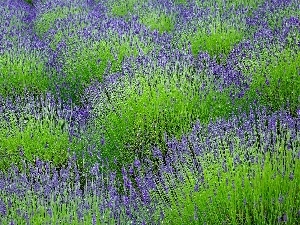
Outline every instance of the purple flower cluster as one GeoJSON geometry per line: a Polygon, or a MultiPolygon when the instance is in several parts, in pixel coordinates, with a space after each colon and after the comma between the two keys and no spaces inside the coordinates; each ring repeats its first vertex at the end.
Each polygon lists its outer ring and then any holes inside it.
{"type": "MultiPolygon", "coordinates": [[[[155,172],[152,161],[146,159],[140,160],[136,159],[130,167],[122,169],[123,181],[117,180],[115,172],[111,172],[105,177],[101,171],[105,165],[103,161],[91,167],[90,174],[94,179],[86,180],[84,191],[80,186],[79,181],[81,175],[75,164],[75,154],[69,161],[67,167],[59,169],[52,168],[50,164],[37,160],[35,165],[24,165],[26,173],[20,171],[16,168],[12,168],[9,173],[1,174],[0,185],[0,192],[5,196],[14,194],[20,197],[32,192],[45,202],[65,196],[63,202],[71,202],[76,199],[81,202],[78,206],[77,216],[82,217],[84,207],[88,210],[89,206],[85,199],[92,195],[103,200],[98,204],[100,212],[106,209],[112,210],[113,216],[116,220],[123,216],[135,223],[147,218],[151,220],[151,213],[158,209],[154,206],[159,207],[162,199],[170,197],[172,193],[168,194],[169,190],[174,188],[179,180],[183,180],[185,165],[189,164],[189,169],[201,183],[205,182],[200,157],[209,152],[213,153],[214,157],[219,160],[224,147],[228,146],[235,159],[236,164],[240,163],[240,148],[242,148],[246,160],[255,164],[255,157],[246,151],[255,145],[258,151],[265,153],[272,152],[276,145],[276,138],[285,137],[285,146],[293,152],[296,158],[299,153],[299,137],[300,119],[291,117],[287,112],[281,111],[268,115],[265,110],[253,110],[248,114],[232,117],[227,121],[223,119],[207,125],[201,125],[198,121],[194,126],[192,132],[184,136],[179,140],[166,138],[169,150],[164,163],[155,172]],[[158,184],[162,185],[166,191],[159,196],[151,198],[150,192],[156,189],[158,184]],[[117,191],[122,185],[123,189],[123,195],[117,191]],[[145,218],[138,218],[138,211],[142,214],[145,218]],[[136,177],[132,180],[133,173],[136,177]],[[126,216],[122,214],[124,209],[126,216]]],[[[0,213],[5,216],[9,207],[1,200],[0,213]]],[[[157,148],[153,148],[153,157],[161,159],[161,151],[157,148]]]]}
{"type": "MultiPolygon", "coordinates": [[[[192,190],[197,193],[207,182],[208,177],[204,174],[206,163],[202,160],[209,154],[224,172],[228,172],[228,165],[224,159],[224,153],[228,150],[235,166],[246,162],[249,166],[258,164],[258,155],[274,154],[279,145],[293,154],[291,164],[300,159],[300,108],[293,114],[283,110],[274,111],[257,104],[257,99],[246,99],[258,65],[251,65],[251,61],[259,63],[265,59],[267,66],[270,60],[263,58],[266,51],[282,52],[285,48],[297,52],[299,48],[300,19],[297,15],[277,16],[282,12],[299,8],[298,0],[267,0],[253,8],[243,5],[227,7],[225,3],[220,4],[202,1],[203,6],[191,0],[184,4],[177,4],[172,1],[157,0],[140,3],[127,18],[111,17],[108,2],[103,0],[34,0],[29,4],[20,0],[2,0],[0,4],[0,64],[4,53],[16,58],[33,54],[43,65],[43,72],[51,81],[45,93],[40,94],[27,92],[19,96],[0,96],[0,125],[16,123],[20,127],[30,118],[41,120],[47,118],[57,124],[63,120],[61,129],[66,129],[73,149],[69,149],[68,162],[58,167],[37,158],[34,164],[22,161],[22,168],[13,165],[8,171],[0,171],[0,224],[10,221],[14,224],[18,223],[11,215],[19,216],[28,222],[40,216],[37,207],[45,206],[44,216],[52,218],[66,205],[71,208],[65,214],[62,223],[83,222],[81,223],[104,224],[112,223],[119,224],[164,224],[164,213],[178,194],[175,190],[180,183],[193,184],[192,190]],[[117,171],[112,170],[108,162],[101,158],[101,147],[111,140],[105,139],[103,125],[94,120],[101,113],[116,110],[110,98],[123,99],[126,82],[134,83],[137,76],[144,76],[149,80],[162,71],[164,76],[181,76],[192,83],[194,89],[205,96],[210,90],[213,94],[211,104],[216,100],[215,93],[231,98],[232,113],[218,118],[214,118],[208,123],[198,120],[193,122],[190,132],[183,134],[178,138],[165,134],[163,142],[143,150],[150,152],[150,157],[140,158],[134,155],[135,160],[117,171]],[[197,56],[192,54],[191,43],[180,40],[181,36],[194,34],[202,25],[208,33],[212,30],[211,24],[218,26],[218,22],[222,29],[230,25],[242,34],[243,40],[236,44],[226,57],[225,63],[218,62],[217,57],[201,50],[197,56]],[[141,22],[145,16],[151,16],[153,12],[170,16],[174,23],[174,30],[162,33],[151,29],[141,22]],[[107,61],[103,74],[97,74],[100,63],[107,61]],[[106,52],[96,46],[93,50],[93,43],[101,43],[105,44],[106,52]],[[137,54],[126,55],[129,50],[136,50],[137,54]],[[54,14],[58,9],[65,9],[66,12],[54,14]],[[92,159],[86,163],[84,154],[92,159]],[[275,20],[270,19],[270,15],[277,15],[275,20]],[[118,50],[119,45],[128,49],[118,50]],[[46,31],[37,30],[49,26],[46,31]],[[92,221],[84,221],[86,217],[90,217],[92,221]],[[178,39],[185,43],[178,45],[178,39]],[[70,13],[74,8],[77,13],[70,13]]],[[[284,212],[280,212],[278,223],[289,221],[290,217],[284,212]]],[[[16,68],[33,74],[36,62],[32,62],[29,68],[16,68]]],[[[5,70],[4,79],[15,73],[14,66],[5,70]]],[[[195,219],[200,218],[199,209],[195,204],[195,219]]],[[[298,177],[292,171],[288,177],[292,181],[298,177]]],[[[220,108],[226,108],[228,103],[220,102],[220,108]]],[[[285,200],[280,194],[279,203],[283,204],[285,200]]],[[[3,153],[0,139],[0,155],[3,153]]],[[[270,86],[271,82],[266,80],[266,85],[270,86]]],[[[24,157],[22,150],[19,156],[24,157]]]]}

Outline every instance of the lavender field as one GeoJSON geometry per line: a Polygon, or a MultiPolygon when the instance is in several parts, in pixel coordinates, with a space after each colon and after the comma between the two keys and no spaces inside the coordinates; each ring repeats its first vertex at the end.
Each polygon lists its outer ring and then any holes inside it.
{"type": "Polygon", "coordinates": [[[298,0],[0,0],[0,225],[43,224],[117,224],[216,225],[221,224],[246,225],[300,224],[300,4],[298,0]]]}

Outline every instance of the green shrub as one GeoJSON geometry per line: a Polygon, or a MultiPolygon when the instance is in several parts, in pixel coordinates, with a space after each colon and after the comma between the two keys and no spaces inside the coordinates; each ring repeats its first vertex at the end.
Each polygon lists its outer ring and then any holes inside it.
{"type": "Polygon", "coordinates": [[[174,18],[171,16],[166,15],[168,14],[156,12],[155,11],[151,11],[151,12],[146,13],[143,15],[141,15],[140,22],[151,29],[152,30],[157,30],[159,33],[168,32],[172,31],[174,28],[174,18]]]}
{"type": "Polygon", "coordinates": [[[51,10],[45,13],[44,13],[37,18],[35,22],[35,30],[37,34],[41,37],[53,26],[56,20],[60,19],[64,19],[71,15],[74,15],[79,14],[84,10],[80,8],[68,7],[58,7],[56,8],[51,10]]]}
{"type": "Polygon", "coordinates": [[[292,113],[296,114],[297,107],[299,107],[300,101],[299,103],[300,83],[299,76],[300,54],[290,50],[286,49],[272,56],[268,55],[269,58],[261,61],[259,66],[256,71],[252,76],[252,81],[249,92],[244,96],[250,99],[257,99],[259,103],[266,106],[271,108],[273,110],[277,110],[286,105],[287,102],[289,102],[289,106],[292,113]]]}
{"type": "Polygon", "coordinates": [[[0,132],[0,155],[1,153],[0,162],[0,169],[5,170],[9,168],[12,163],[15,164],[21,168],[21,160],[25,159],[26,162],[34,163],[37,156],[40,160],[47,161],[51,161],[53,165],[59,167],[67,162],[68,153],[67,151],[70,146],[68,133],[66,129],[66,121],[60,120],[55,122],[46,118],[38,120],[29,116],[26,118],[16,118],[16,116],[10,115],[10,122],[1,121],[0,132]],[[19,153],[23,151],[23,156],[19,153]]]}
{"type": "MultiPolygon", "coordinates": [[[[169,194],[165,193],[169,197],[170,205],[166,203],[161,203],[165,206],[163,209],[165,217],[163,223],[170,224],[244,224],[277,224],[279,218],[286,213],[288,220],[288,224],[296,224],[300,221],[297,218],[297,213],[300,206],[299,198],[300,184],[299,176],[294,176],[293,181],[289,177],[290,173],[296,174],[300,173],[300,164],[299,160],[293,161],[292,152],[281,146],[276,149],[273,155],[269,152],[264,155],[262,154],[258,155],[257,150],[253,149],[254,156],[258,156],[258,163],[249,164],[245,162],[234,166],[233,157],[229,152],[220,159],[226,162],[227,172],[222,168],[222,161],[214,162],[212,153],[200,159],[204,172],[204,178],[205,182],[199,184],[199,190],[195,192],[196,179],[190,172],[187,164],[185,171],[187,175],[184,183],[179,182],[172,190],[169,194]],[[282,203],[279,199],[283,199],[282,203]]],[[[161,186],[157,189],[164,193],[164,187],[161,186]]],[[[156,196],[158,191],[152,191],[151,196],[156,196]]]]}
{"type": "Polygon", "coordinates": [[[123,39],[117,38],[113,38],[96,42],[84,44],[82,48],[74,50],[74,53],[66,54],[64,58],[65,61],[63,69],[66,75],[63,81],[70,85],[70,88],[63,90],[62,94],[63,98],[71,96],[75,103],[79,101],[80,96],[83,92],[84,88],[88,86],[93,80],[103,81],[103,76],[109,62],[111,63],[111,67],[109,71],[113,73],[122,71],[121,70],[122,63],[125,57],[134,56],[138,55],[138,46],[147,54],[153,47],[150,45],[143,44],[137,37],[123,37],[123,39]]]}
{"type": "MultiPolygon", "coordinates": [[[[119,171],[122,165],[126,165],[132,162],[135,157],[142,158],[146,157],[151,158],[152,155],[149,151],[153,145],[159,145],[165,155],[166,149],[164,138],[165,131],[170,136],[180,137],[184,133],[190,131],[192,122],[200,119],[204,124],[221,116],[228,116],[231,111],[230,100],[226,92],[218,92],[208,85],[208,89],[204,92],[199,92],[199,88],[203,83],[210,82],[199,76],[192,78],[189,80],[185,77],[186,71],[182,74],[175,72],[168,74],[158,69],[149,78],[142,75],[137,75],[133,81],[125,81],[124,85],[118,87],[114,87],[114,90],[108,94],[110,100],[102,98],[105,103],[100,105],[94,110],[98,113],[98,117],[92,124],[89,132],[94,136],[94,140],[100,140],[104,135],[105,145],[98,145],[101,153],[101,158],[108,158],[112,169],[119,171]],[[120,164],[115,164],[113,160],[114,156],[120,164]]],[[[85,160],[93,161],[92,163],[98,160],[91,158],[85,160]]]]}
{"type": "Polygon", "coordinates": [[[32,52],[18,52],[14,51],[12,52],[4,52],[0,57],[0,95],[7,97],[13,95],[24,94],[25,88],[28,91],[36,93],[45,93],[45,92],[50,84],[49,76],[46,74],[45,63],[36,53],[32,52]]]}

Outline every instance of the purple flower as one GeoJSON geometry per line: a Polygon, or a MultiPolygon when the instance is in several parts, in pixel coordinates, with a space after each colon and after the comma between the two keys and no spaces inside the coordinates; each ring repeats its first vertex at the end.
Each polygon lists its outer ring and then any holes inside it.
{"type": "Polygon", "coordinates": [[[299,18],[292,16],[285,22],[288,24],[292,26],[296,26],[300,27],[300,22],[299,18]]]}
{"type": "Polygon", "coordinates": [[[155,146],[152,150],[152,152],[153,156],[158,158],[162,160],[163,158],[162,159],[163,156],[159,148],[155,146]]]}
{"type": "Polygon", "coordinates": [[[96,216],[93,212],[92,220],[92,224],[95,225],[96,225],[97,221],[96,216]]]}
{"type": "Polygon", "coordinates": [[[98,174],[99,170],[99,165],[97,162],[91,169],[90,173],[95,176],[98,174]]]}
{"type": "Polygon", "coordinates": [[[2,199],[0,199],[0,213],[2,216],[6,216],[7,212],[7,208],[5,203],[4,203],[2,199]]]}
{"type": "Polygon", "coordinates": [[[52,218],[53,213],[51,208],[47,208],[47,212],[50,217],[52,218]]]}
{"type": "Polygon", "coordinates": [[[141,163],[140,160],[136,159],[135,158],[134,165],[136,168],[140,168],[141,167],[141,163]]]}
{"type": "Polygon", "coordinates": [[[286,213],[285,212],[282,216],[278,217],[278,222],[281,223],[286,223],[288,220],[286,213]]]}
{"type": "Polygon", "coordinates": [[[197,182],[194,187],[194,191],[197,192],[199,191],[199,182],[197,182]]]}

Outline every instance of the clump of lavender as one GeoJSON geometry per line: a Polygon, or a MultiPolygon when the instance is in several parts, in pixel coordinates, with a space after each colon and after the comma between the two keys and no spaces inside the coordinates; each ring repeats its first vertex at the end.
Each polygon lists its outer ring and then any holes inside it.
{"type": "Polygon", "coordinates": [[[50,83],[49,76],[45,75],[46,71],[46,61],[42,57],[40,53],[35,51],[31,51],[19,50],[18,51],[14,50],[4,52],[0,57],[0,72],[1,76],[0,85],[0,95],[6,97],[12,95],[18,95],[23,94],[27,92],[32,92],[38,94],[43,94],[48,90],[50,83]]]}
{"type": "MultiPolygon", "coordinates": [[[[156,191],[151,192],[151,196],[163,197],[166,199],[161,203],[164,213],[163,224],[196,224],[201,223],[257,224],[265,222],[273,224],[280,222],[286,222],[290,224],[297,224],[300,219],[298,212],[300,206],[299,201],[299,188],[300,181],[297,175],[300,169],[299,146],[299,117],[295,119],[286,112],[278,112],[268,116],[263,112],[251,111],[249,115],[245,115],[241,120],[232,118],[228,121],[220,120],[216,123],[204,127],[198,124],[190,135],[184,137],[180,140],[169,140],[171,150],[169,162],[163,166],[164,170],[160,170],[164,178],[156,191]],[[176,158],[179,163],[175,167],[173,163],[176,158]]],[[[161,216],[158,210],[156,219],[161,216]]]]}
{"type": "Polygon", "coordinates": [[[35,0],[30,4],[16,0],[2,0],[0,10],[0,76],[4,77],[0,97],[0,153],[5,157],[0,162],[0,224],[54,224],[58,223],[91,224],[227,224],[300,223],[299,186],[299,95],[298,69],[299,53],[299,18],[297,1],[252,0],[213,1],[170,1],[160,0],[140,2],[133,0],[125,3],[100,0],[35,0]],[[50,90],[55,97],[45,93],[50,90]]]}
{"type": "Polygon", "coordinates": [[[15,164],[19,169],[22,167],[21,161],[23,160],[27,163],[34,163],[37,159],[50,162],[56,167],[60,167],[66,164],[69,154],[77,148],[83,148],[82,144],[77,140],[79,135],[85,128],[85,124],[89,115],[88,109],[72,108],[63,104],[59,101],[55,100],[49,93],[46,97],[33,95],[20,98],[9,98],[1,99],[0,134],[1,139],[0,146],[0,155],[1,153],[0,167],[1,171],[5,171],[10,168],[11,164],[15,164]]]}
{"type": "Polygon", "coordinates": [[[26,119],[18,118],[20,122],[16,124],[16,118],[11,116],[8,123],[2,123],[1,130],[1,140],[0,148],[2,149],[1,164],[1,169],[7,169],[11,163],[19,163],[22,158],[29,162],[34,162],[37,157],[43,160],[50,161],[55,165],[58,166],[64,163],[67,157],[67,151],[69,144],[69,139],[68,134],[64,128],[64,122],[59,120],[57,125],[50,120],[45,119],[41,120],[36,120],[32,118],[28,117],[26,119]]]}
{"type": "Polygon", "coordinates": [[[130,162],[133,162],[135,158],[140,159],[151,156],[149,149],[158,144],[162,150],[164,156],[167,151],[165,143],[165,134],[179,138],[182,134],[189,131],[191,125],[197,118],[206,123],[221,116],[228,116],[232,111],[231,101],[227,90],[220,91],[214,85],[213,80],[201,74],[191,74],[188,66],[183,68],[175,67],[168,64],[160,69],[156,69],[149,67],[143,69],[149,74],[144,74],[143,71],[137,72],[132,78],[120,77],[116,83],[110,85],[110,89],[104,86],[101,94],[97,95],[98,101],[93,107],[95,116],[89,124],[89,129],[86,134],[89,144],[94,150],[94,157],[89,156],[82,158],[87,162],[96,162],[98,157],[103,159],[107,157],[112,167],[120,172],[121,166],[130,162]],[[181,117],[175,117],[178,113],[181,117]]]}
{"type": "Polygon", "coordinates": [[[61,20],[66,18],[70,15],[75,15],[81,13],[82,13],[83,10],[79,8],[69,7],[56,7],[58,8],[53,8],[53,9],[41,14],[41,16],[38,16],[35,22],[35,29],[37,34],[41,37],[52,27],[56,20],[61,20]]]}
{"type": "Polygon", "coordinates": [[[167,32],[171,32],[174,28],[174,16],[172,13],[171,16],[170,16],[160,10],[157,10],[153,9],[141,15],[140,16],[140,22],[151,29],[152,30],[156,30],[160,33],[167,32]]]}
{"type": "Polygon", "coordinates": [[[116,32],[111,32],[111,35],[107,35],[107,38],[96,41],[86,39],[82,39],[79,43],[81,43],[80,48],[69,49],[69,52],[63,56],[64,62],[62,69],[65,74],[65,76],[62,81],[66,83],[71,91],[77,90],[77,94],[81,95],[86,87],[93,81],[98,81],[102,82],[109,70],[112,73],[120,72],[122,69],[122,63],[125,58],[130,56],[137,57],[139,53],[140,49],[145,53],[149,52],[152,48],[151,46],[147,46],[145,42],[140,40],[139,36],[128,35],[116,36],[116,32]]]}
{"type": "Polygon", "coordinates": [[[58,170],[47,163],[38,160],[35,165],[28,165],[28,173],[22,173],[13,167],[8,173],[0,175],[1,221],[5,223],[12,221],[16,223],[37,221],[50,222],[61,221],[79,223],[147,223],[151,224],[204,223],[212,223],[216,221],[231,223],[260,223],[266,220],[273,224],[279,221],[287,221],[293,224],[299,222],[299,201],[294,202],[299,196],[299,142],[299,118],[293,118],[284,110],[268,116],[266,109],[252,111],[249,115],[234,116],[227,120],[222,119],[204,126],[198,122],[194,124],[193,131],[179,139],[169,139],[167,143],[169,152],[164,163],[159,148],[153,148],[152,153],[159,163],[159,169],[154,171],[154,163],[146,158],[142,160],[136,160],[127,168],[122,168],[123,183],[116,179],[116,172],[110,172],[104,175],[103,170],[108,165],[101,161],[90,168],[91,179],[86,180],[84,190],[80,189],[80,174],[75,163],[76,158],[75,154],[69,161],[67,166],[58,170]],[[123,192],[119,193],[120,188],[123,192]]]}
{"type": "Polygon", "coordinates": [[[219,11],[210,8],[206,8],[202,10],[198,9],[197,12],[194,8],[186,9],[182,9],[179,16],[177,28],[178,32],[174,33],[172,43],[175,47],[187,49],[190,47],[193,55],[196,59],[200,52],[207,52],[211,58],[216,57],[217,62],[220,64],[226,64],[226,59],[228,55],[241,40],[248,38],[249,35],[245,29],[245,23],[242,16],[238,16],[223,14],[219,11]],[[197,16],[194,18],[187,18],[186,13],[192,13],[197,16]]]}
{"type": "Polygon", "coordinates": [[[137,0],[122,1],[118,0],[120,1],[108,1],[107,4],[110,9],[112,16],[120,17],[124,17],[130,13],[132,13],[134,9],[138,2],[137,0]]]}

